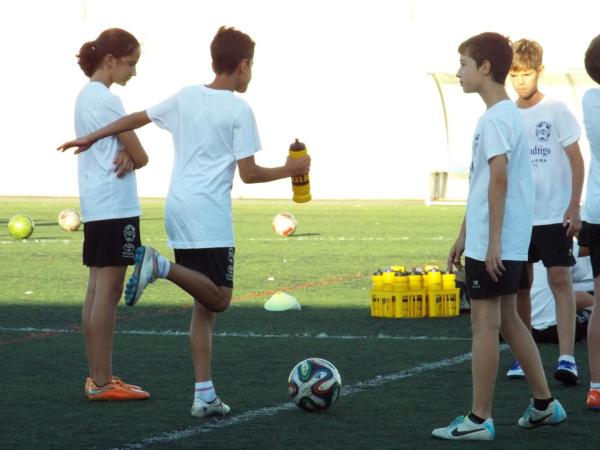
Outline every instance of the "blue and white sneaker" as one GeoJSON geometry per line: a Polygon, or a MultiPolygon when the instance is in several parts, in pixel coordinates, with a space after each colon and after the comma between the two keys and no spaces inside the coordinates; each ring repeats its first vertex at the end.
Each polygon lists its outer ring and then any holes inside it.
{"type": "Polygon", "coordinates": [[[510,367],[506,374],[507,378],[512,379],[521,379],[525,378],[525,374],[518,361],[514,359],[514,361],[510,367]]]}
{"type": "Polygon", "coordinates": [[[557,425],[566,420],[567,416],[564,409],[558,400],[554,399],[545,410],[541,411],[536,409],[533,405],[533,400],[518,421],[518,425],[523,428],[533,428],[545,425],[557,425]]]}
{"type": "Polygon", "coordinates": [[[451,440],[493,440],[495,437],[495,431],[492,418],[488,418],[483,424],[478,424],[470,420],[468,416],[457,416],[448,427],[434,429],[432,432],[432,436],[437,438],[451,440]]]}
{"type": "Polygon", "coordinates": [[[554,377],[564,385],[569,386],[575,386],[578,382],[578,373],[576,364],[565,360],[559,360],[555,368],[554,377]]]}
{"type": "Polygon", "coordinates": [[[159,254],[156,250],[151,247],[145,246],[140,246],[135,251],[135,269],[128,281],[125,290],[125,301],[128,306],[134,306],[139,299],[147,285],[155,281],[158,275],[157,268],[157,258],[159,254]]]}

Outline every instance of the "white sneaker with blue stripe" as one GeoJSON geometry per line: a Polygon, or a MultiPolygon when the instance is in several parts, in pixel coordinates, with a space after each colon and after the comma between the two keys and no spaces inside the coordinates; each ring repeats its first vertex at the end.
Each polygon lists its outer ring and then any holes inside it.
{"type": "Polygon", "coordinates": [[[156,250],[151,247],[145,246],[140,246],[135,251],[135,266],[134,271],[127,283],[125,289],[125,301],[128,306],[134,306],[139,299],[147,285],[155,281],[158,276],[157,262],[157,258],[159,254],[156,250]]]}
{"type": "Polygon", "coordinates": [[[475,423],[467,416],[457,416],[448,427],[434,429],[432,432],[432,436],[437,438],[451,440],[493,440],[495,437],[495,431],[492,418],[488,418],[484,423],[480,424],[475,423]]]}
{"type": "Polygon", "coordinates": [[[554,399],[545,410],[541,411],[537,409],[533,406],[533,400],[518,421],[518,425],[523,428],[534,428],[545,425],[557,425],[566,420],[567,416],[564,409],[558,400],[554,399]]]}
{"type": "Polygon", "coordinates": [[[507,378],[512,379],[521,379],[525,378],[525,374],[518,361],[514,359],[514,361],[510,367],[506,374],[507,378]]]}
{"type": "Polygon", "coordinates": [[[569,361],[563,360],[559,360],[555,368],[554,377],[565,385],[569,386],[573,386],[577,384],[578,380],[578,373],[576,364],[569,361]]]}

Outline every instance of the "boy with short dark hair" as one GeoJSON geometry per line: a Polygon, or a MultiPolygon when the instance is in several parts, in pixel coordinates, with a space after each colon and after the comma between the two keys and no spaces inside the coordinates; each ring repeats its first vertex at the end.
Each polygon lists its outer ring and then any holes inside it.
{"type": "MultiPolygon", "coordinates": [[[[544,69],[542,48],[536,41],[521,39],[513,44],[514,57],[510,73],[511,84],[518,95],[516,103],[523,118],[528,139],[534,186],[533,227],[528,253],[527,275],[529,279],[524,288],[519,290],[517,297],[517,305],[520,315],[529,328],[531,323],[531,307],[530,292],[533,263],[541,260],[546,268],[548,281],[556,303],[557,329],[559,337],[559,355],[554,374],[555,378],[566,385],[575,385],[579,379],[574,354],[576,307],[570,269],[576,263],[572,252],[573,236],[582,228],[579,210],[584,176],[584,164],[578,143],[580,129],[576,119],[564,103],[544,96],[538,89],[538,81],[544,69]]],[[[516,361],[506,375],[513,378],[520,369],[516,361]]]]}
{"type": "MultiPolygon", "coordinates": [[[[587,339],[590,371],[590,388],[587,399],[587,407],[594,410],[600,410],[600,253],[600,89],[596,87],[586,91],[582,100],[584,124],[591,151],[591,159],[589,171],[586,198],[583,212],[586,241],[589,248],[594,281],[595,305],[589,322],[587,339]]],[[[596,83],[600,84],[600,34],[591,41],[585,55],[585,67],[588,74],[596,83]]]]}
{"type": "Polygon", "coordinates": [[[495,436],[492,414],[492,402],[499,361],[499,332],[503,336],[527,373],[533,399],[517,423],[524,428],[532,428],[548,424],[558,424],[567,418],[561,405],[550,393],[536,345],[516,310],[516,293],[519,285],[523,264],[526,260],[532,224],[533,198],[531,172],[527,149],[527,140],[522,120],[516,106],[508,97],[504,84],[512,63],[512,50],[509,39],[496,33],[482,33],[467,40],[459,46],[460,66],[457,75],[465,93],[478,93],[488,108],[478,122],[474,137],[467,210],[458,238],[448,254],[448,270],[461,266],[460,257],[465,252],[466,285],[471,299],[473,396],[471,412],[466,416],[459,416],[447,427],[435,429],[432,433],[434,437],[452,440],[492,440],[495,436]]]}
{"type": "Polygon", "coordinates": [[[268,168],[257,165],[253,156],[260,148],[260,141],[253,113],[249,105],[233,92],[245,93],[251,80],[254,50],[254,43],[249,36],[233,28],[220,27],[210,46],[215,77],[211,84],[186,87],[171,97],[147,110],[131,114],[85,137],[63,144],[60,148],[80,147],[75,153],[83,151],[98,139],[128,130],[132,130],[153,122],[172,133],[175,147],[175,159],[165,210],[165,223],[169,245],[174,248],[176,264],[171,262],[150,247],[142,246],[136,250],[136,268],[126,287],[126,302],[131,306],[136,303],[146,286],[158,277],[169,279],[194,297],[190,334],[190,341],[196,382],[194,402],[190,413],[197,417],[228,413],[231,409],[217,397],[211,378],[212,336],[215,313],[226,310],[231,300],[233,288],[234,243],[231,204],[231,189],[236,166],[244,183],[260,183],[308,173],[311,164],[308,157],[287,160],[284,166],[268,168]]]}

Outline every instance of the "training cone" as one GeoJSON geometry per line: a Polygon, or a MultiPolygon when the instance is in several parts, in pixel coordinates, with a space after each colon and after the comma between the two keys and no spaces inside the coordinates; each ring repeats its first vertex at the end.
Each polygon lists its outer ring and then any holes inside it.
{"type": "Polygon", "coordinates": [[[265,304],[264,307],[267,311],[278,311],[297,310],[301,310],[301,306],[296,298],[284,292],[279,291],[274,294],[271,297],[265,304]]]}

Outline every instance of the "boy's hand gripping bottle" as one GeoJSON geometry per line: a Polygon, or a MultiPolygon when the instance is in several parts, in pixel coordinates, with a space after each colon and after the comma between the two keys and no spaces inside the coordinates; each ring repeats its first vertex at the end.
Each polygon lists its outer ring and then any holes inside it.
{"type": "MultiPolygon", "coordinates": [[[[292,176],[293,201],[299,203],[304,203],[311,200],[309,175],[307,173],[300,176],[292,176]]],[[[299,158],[307,155],[307,150],[305,145],[296,138],[295,142],[290,145],[289,150],[289,158],[299,158]]]]}

